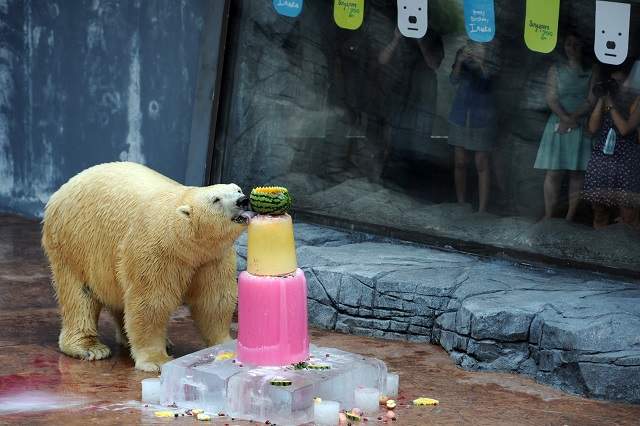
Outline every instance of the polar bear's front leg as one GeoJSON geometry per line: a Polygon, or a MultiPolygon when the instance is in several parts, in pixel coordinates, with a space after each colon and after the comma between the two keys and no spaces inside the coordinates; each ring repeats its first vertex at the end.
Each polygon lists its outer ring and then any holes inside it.
{"type": "Polygon", "coordinates": [[[124,322],[132,356],[137,369],[152,372],[158,372],[163,364],[171,360],[166,350],[167,327],[171,314],[180,306],[186,280],[180,273],[179,269],[169,267],[167,262],[143,262],[139,261],[130,263],[122,262],[118,277],[124,289],[124,322]],[[146,269],[138,268],[139,264],[145,265],[146,269]]]}
{"type": "Polygon", "coordinates": [[[230,326],[236,306],[237,297],[236,264],[235,252],[232,251],[222,259],[208,263],[197,270],[193,278],[187,294],[186,301],[189,306],[192,317],[206,345],[211,346],[221,343],[230,339],[230,326]]]}
{"type": "Polygon", "coordinates": [[[151,372],[158,372],[163,364],[171,360],[166,351],[166,335],[168,322],[171,314],[177,305],[171,302],[168,307],[165,300],[161,299],[167,296],[159,295],[151,295],[147,294],[143,297],[137,297],[127,294],[125,301],[125,327],[136,369],[151,372]]]}

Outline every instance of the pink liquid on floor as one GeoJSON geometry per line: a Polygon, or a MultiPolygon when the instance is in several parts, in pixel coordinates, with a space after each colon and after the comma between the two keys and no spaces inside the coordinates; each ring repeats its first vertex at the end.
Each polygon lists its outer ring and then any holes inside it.
{"type": "Polygon", "coordinates": [[[256,276],[244,271],[239,275],[238,290],[238,341],[237,348],[239,361],[264,366],[280,366],[305,361],[309,353],[309,344],[307,310],[307,292],[306,281],[303,271],[298,268],[294,275],[285,277],[256,276]]]}

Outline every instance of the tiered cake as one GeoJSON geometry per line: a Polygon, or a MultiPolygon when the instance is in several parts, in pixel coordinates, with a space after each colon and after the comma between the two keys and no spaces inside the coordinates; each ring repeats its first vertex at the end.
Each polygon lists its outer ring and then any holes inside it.
{"type": "Polygon", "coordinates": [[[279,366],[298,363],[307,359],[309,352],[307,313],[307,290],[305,277],[303,271],[297,267],[293,227],[291,216],[286,213],[282,215],[266,215],[260,214],[252,219],[248,228],[247,270],[240,273],[238,285],[238,357],[240,361],[261,366],[279,366]]]}
{"type": "Polygon", "coordinates": [[[160,383],[147,379],[146,395],[157,395],[157,400],[150,397],[144,402],[158,402],[163,405],[190,409],[199,408],[213,414],[220,413],[239,419],[267,421],[281,425],[297,425],[313,421],[315,412],[324,407],[315,403],[319,398],[333,402],[333,417],[337,420],[337,406],[347,409],[354,406],[356,389],[364,390],[371,389],[386,390],[387,368],[383,361],[331,348],[309,346],[307,314],[307,291],[304,273],[297,265],[292,219],[287,212],[292,204],[286,189],[278,187],[255,188],[250,197],[252,208],[258,215],[251,219],[248,229],[247,270],[240,273],[238,285],[238,340],[207,348],[163,364],[160,383]]]}

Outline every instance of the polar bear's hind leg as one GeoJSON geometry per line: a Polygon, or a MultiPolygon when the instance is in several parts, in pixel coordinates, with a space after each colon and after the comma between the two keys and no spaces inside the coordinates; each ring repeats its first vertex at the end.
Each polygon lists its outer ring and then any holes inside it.
{"type": "Polygon", "coordinates": [[[59,338],[59,346],[61,351],[70,356],[86,360],[97,360],[109,357],[111,353],[110,349],[98,340],[98,318],[102,307],[101,303],[97,300],[89,288],[70,271],[63,266],[52,264],[55,291],[58,299],[62,321],[62,327],[59,338]]]}

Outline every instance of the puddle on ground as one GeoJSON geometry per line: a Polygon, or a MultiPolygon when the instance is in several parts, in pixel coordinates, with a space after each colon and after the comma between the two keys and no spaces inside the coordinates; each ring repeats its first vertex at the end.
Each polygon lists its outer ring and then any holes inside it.
{"type": "Polygon", "coordinates": [[[65,410],[82,406],[87,403],[87,399],[76,395],[61,395],[53,393],[41,391],[26,391],[8,395],[0,395],[0,414],[5,415],[5,414],[28,413],[56,410],[65,410]]]}

